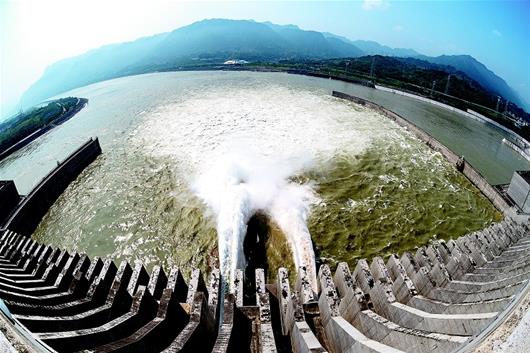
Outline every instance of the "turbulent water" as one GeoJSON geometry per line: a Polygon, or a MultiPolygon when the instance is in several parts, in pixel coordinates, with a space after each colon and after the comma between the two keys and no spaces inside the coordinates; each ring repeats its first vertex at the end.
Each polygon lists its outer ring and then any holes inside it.
{"type": "Polygon", "coordinates": [[[218,238],[218,251],[221,268],[226,277],[232,279],[236,268],[245,268],[243,243],[249,218],[258,211],[265,213],[276,223],[287,238],[295,267],[305,266],[312,283],[316,283],[315,259],[310,233],[306,225],[311,205],[318,203],[318,198],[313,190],[312,179],[302,184],[288,180],[306,171],[321,169],[339,153],[351,155],[359,154],[370,145],[372,140],[383,137],[385,129],[371,129],[372,124],[385,125],[386,120],[367,111],[356,111],[346,104],[338,104],[337,99],[272,83],[265,86],[237,82],[225,87],[214,86],[191,92],[181,101],[159,107],[134,132],[134,145],[144,145],[144,151],[156,157],[173,159],[177,168],[174,174],[188,177],[192,189],[215,215],[218,238]]]}
{"type": "Polygon", "coordinates": [[[310,185],[302,185],[288,181],[289,177],[301,171],[301,168],[296,168],[298,161],[294,159],[283,161],[276,160],[276,156],[264,157],[263,153],[256,151],[251,155],[246,152],[238,151],[219,158],[211,169],[206,162],[205,169],[193,188],[196,193],[214,212],[216,216],[219,257],[221,269],[224,269],[224,275],[233,283],[236,268],[245,268],[246,263],[243,246],[247,232],[247,225],[251,217],[257,213],[264,214],[277,223],[287,238],[296,268],[304,265],[308,270],[309,275],[316,279],[315,258],[310,234],[306,224],[310,206],[317,199],[310,185]]]}
{"type": "Polygon", "coordinates": [[[70,93],[90,98],[89,107],[74,118],[0,165],[1,177],[13,177],[26,191],[39,178],[30,176],[50,167],[51,162],[63,157],[88,136],[99,135],[104,153],[66,191],[51,209],[34,235],[39,240],[95,255],[142,260],[149,266],[155,263],[179,266],[187,270],[194,266],[207,269],[220,264],[227,279],[245,263],[243,244],[249,219],[256,213],[267,215],[270,229],[267,240],[269,268],[307,266],[309,275],[315,277],[314,257],[331,264],[414,248],[434,237],[447,238],[483,227],[500,216],[476,189],[438,154],[433,152],[393,122],[365,108],[331,97],[328,81],[287,75],[246,73],[171,73],[132,77],[99,83],[70,93]]]}

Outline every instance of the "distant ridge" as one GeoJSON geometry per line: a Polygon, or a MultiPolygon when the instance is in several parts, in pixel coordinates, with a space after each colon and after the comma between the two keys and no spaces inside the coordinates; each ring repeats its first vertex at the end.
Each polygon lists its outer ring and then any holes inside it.
{"type": "Polygon", "coordinates": [[[122,76],[158,71],[171,70],[181,66],[209,61],[221,63],[230,59],[243,59],[249,61],[275,61],[289,59],[322,59],[350,57],[354,58],[366,55],[376,55],[417,58],[440,65],[450,66],[464,73],[482,85],[486,89],[504,97],[521,106],[529,107],[522,100],[503,80],[469,55],[455,55],[435,57],[424,56],[411,49],[399,48],[391,48],[372,41],[355,41],[329,33],[303,30],[294,25],[279,25],[268,22],[263,23],[247,20],[207,19],[169,32],[141,38],[131,42],[112,44],[88,51],[84,54],[56,62],[47,68],[42,76],[22,95],[20,106],[27,107],[65,91],[97,82],[122,76]]]}
{"type": "Polygon", "coordinates": [[[420,55],[416,57],[436,64],[450,66],[465,73],[470,77],[481,84],[484,88],[513,102],[528,109],[528,104],[515,92],[508,85],[505,81],[490,70],[483,64],[471,56],[469,55],[445,55],[434,57],[420,55]]]}
{"type": "Polygon", "coordinates": [[[443,55],[434,57],[423,55],[412,49],[400,48],[393,48],[382,45],[374,41],[355,40],[355,41],[329,33],[323,33],[329,37],[335,37],[352,44],[364,52],[365,55],[377,55],[407,58],[407,57],[420,59],[435,64],[454,67],[457,71],[463,72],[468,76],[481,84],[487,90],[528,109],[529,104],[522,99],[505,81],[490,70],[483,64],[469,55],[443,55]]]}
{"type": "Polygon", "coordinates": [[[383,56],[406,57],[415,57],[421,54],[412,49],[400,48],[392,48],[378,43],[374,41],[358,40],[353,41],[347,38],[330,33],[324,32],[324,35],[329,38],[336,38],[355,46],[361,50],[364,55],[379,55],[383,56]]]}

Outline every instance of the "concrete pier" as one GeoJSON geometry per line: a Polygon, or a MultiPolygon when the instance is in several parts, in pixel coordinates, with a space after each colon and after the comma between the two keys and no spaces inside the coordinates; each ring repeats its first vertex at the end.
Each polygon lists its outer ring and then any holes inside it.
{"type": "Polygon", "coordinates": [[[111,261],[49,247],[9,230],[0,233],[0,297],[6,306],[0,321],[38,351],[157,352],[414,352],[451,352],[464,348],[505,316],[512,303],[530,288],[530,233],[527,226],[508,219],[478,232],[445,242],[433,242],[415,253],[395,254],[386,259],[376,257],[372,261],[360,260],[354,267],[342,262],[333,270],[327,265],[320,266],[316,294],[301,268],[294,284],[290,284],[288,270],[279,269],[275,284],[265,284],[265,271],[257,268],[254,283],[247,286],[242,272],[237,274],[234,285],[235,293],[220,298],[221,278],[216,269],[206,279],[199,270],[193,270],[187,282],[178,267],[166,271],[157,265],[149,274],[140,263],[132,266],[126,261],[117,266],[111,261]]]}

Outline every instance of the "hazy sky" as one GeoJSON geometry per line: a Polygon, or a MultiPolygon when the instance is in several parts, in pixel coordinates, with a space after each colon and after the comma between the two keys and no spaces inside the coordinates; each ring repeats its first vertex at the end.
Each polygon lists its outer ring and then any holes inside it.
{"type": "Polygon", "coordinates": [[[257,21],[269,21],[280,24],[295,24],[304,29],[332,32],[353,39],[374,40],[389,46],[411,48],[427,55],[456,54],[470,54],[503,78],[528,101],[530,101],[530,1],[390,1],[386,0],[327,2],[247,2],[191,2],[155,0],[144,1],[54,0],[0,0],[0,117],[15,107],[21,94],[40,77],[47,66],[60,59],[80,54],[88,50],[105,44],[133,40],[139,37],[172,30],[205,18],[253,19],[257,21]]]}

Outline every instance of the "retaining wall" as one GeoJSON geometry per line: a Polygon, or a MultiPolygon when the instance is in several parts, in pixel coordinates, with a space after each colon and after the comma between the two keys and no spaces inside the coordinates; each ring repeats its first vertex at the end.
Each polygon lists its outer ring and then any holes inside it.
{"type": "Polygon", "coordinates": [[[12,211],[18,203],[20,201],[20,197],[13,181],[9,180],[5,181],[3,179],[0,183],[0,225],[4,219],[8,217],[8,216],[12,211]]]}
{"type": "Polygon", "coordinates": [[[91,138],[68,157],[39,182],[29,194],[22,200],[3,226],[3,230],[8,229],[26,236],[30,236],[46,213],[51,206],[71,182],[101,153],[101,148],[99,144],[99,140],[91,138]]]}
{"type": "Polygon", "coordinates": [[[523,149],[513,142],[504,138],[503,138],[502,142],[517,152],[527,160],[530,161],[530,155],[523,149]]]}
{"type": "Polygon", "coordinates": [[[464,111],[444,103],[428,98],[399,90],[377,85],[374,85],[376,89],[401,95],[405,96],[426,102],[430,104],[436,105],[443,108],[462,115],[468,118],[484,123],[488,124],[509,134],[513,138],[521,141],[527,145],[530,145],[528,141],[513,131],[491,119],[471,110],[469,111],[464,111]]]}
{"type": "Polygon", "coordinates": [[[463,174],[491,201],[498,210],[506,214],[510,207],[498,192],[487,182],[483,176],[466,161],[457,155],[443,144],[408,120],[393,112],[377,104],[358,97],[352,96],[341,92],[333,91],[332,94],[335,97],[345,99],[368,107],[391,119],[414,134],[418,138],[428,145],[432,149],[440,153],[463,174]]]}
{"type": "Polygon", "coordinates": [[[49,130],[44,128],[39,128],[24,138],[0,153],[0,160],[2,160],[10,155],[28,144],[49,130]]]}

